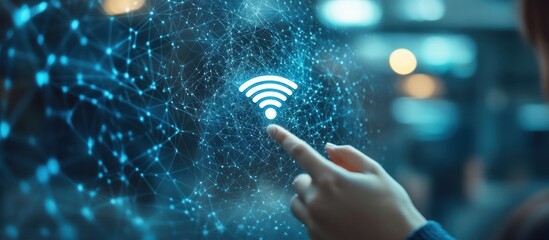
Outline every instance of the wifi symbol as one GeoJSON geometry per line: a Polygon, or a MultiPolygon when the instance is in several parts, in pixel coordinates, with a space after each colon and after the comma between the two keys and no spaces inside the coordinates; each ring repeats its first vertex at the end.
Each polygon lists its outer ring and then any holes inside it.
{"type": "Polygon", "coordinates": [[[280,108],[283,102],[287,100],[288,96],[291,96],[294,90],[298,88],[297,84],[290,80],[279,76],[268,75],[266,76],[262,76],[256,77],[247,81],[239,87],[239,91],[245,93],[248,98],[253,96],[252,100],[254,103],[258,103],[260,108],[265,110],[265,116],[272,121],[277,115],[275,108],[280,108]]]}

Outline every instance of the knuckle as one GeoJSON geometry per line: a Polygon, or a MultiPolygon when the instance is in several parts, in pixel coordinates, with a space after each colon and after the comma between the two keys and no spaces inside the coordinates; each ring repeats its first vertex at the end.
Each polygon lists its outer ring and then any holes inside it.
{"type": "Polygon", "coordinates": [[[293,156],[299,156],[303,154],[307,151],[307,149],[305,145],[301,143],[298,143],[290,149],[289,153],[293,156]]]}
{"type": "Polygon", "coordinates": [[[345,183],[345,178],[342,176],[335,174],[332,174],[319,178],[317,184],[319,188],[323,192],[329,193],[334,192],[334,191],[345,183]]]}
{"type": "Polygon", "coordinates": [[[311,199],[309,203],[308,204],[308,208],[312,216],[318,216],[321,211],[322,211],[323,207],[323,205],[321,199],[317,197],[316,197],[312,199],[311,199]]]}

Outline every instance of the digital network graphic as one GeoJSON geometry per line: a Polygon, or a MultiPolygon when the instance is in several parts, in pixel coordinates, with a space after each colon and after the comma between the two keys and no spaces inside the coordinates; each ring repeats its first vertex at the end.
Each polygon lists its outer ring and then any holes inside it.
{"type": "Polygon", "coordinates": [[[371,77],[356,70],[366,68],[356,62],[356,54],[347,43],[334,37],[334,29],[323,26],[316,18],[315,1],[270,0],[229,0],[195,1],[173,0],[116,0],[82,1],[47,0],[37,1],[0,0],[0,239],[98,239],[286,239],[305,238],[308,232],[292,215],[289,209],[292,179],[302,171],[291,158],[270,139],[265,130],[268,124],[275,123],[286,127],[321,151],[326,142],[352,144],[364,150],[376,148],[368,139],[379,132],[370,126],[369,108],[375,107],[376,86],[371,77]]]}

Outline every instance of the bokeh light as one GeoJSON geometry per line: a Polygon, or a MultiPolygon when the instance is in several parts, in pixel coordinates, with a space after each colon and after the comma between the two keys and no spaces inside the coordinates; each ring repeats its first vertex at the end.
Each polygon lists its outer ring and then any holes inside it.
{"type": "Polygon", "coordinates": [[[392,70],[396,73],[402,75],[407,75],[413,72],[417,67],[417,60],[415,55],[410,50],[406,49],[398,49],[394,51],[390,55],[389,59],[389,63],[392,70]]]}
{"type": "Polygon", "coordinates": [[[104,0],[102,5],[105,12],[110,15],[115,15],[127,13],[137,10],[141,8],[145,5],[145,0],[104,0]]]}
{"type": "Polygon", "coordinates": [[[359,27],[370,26],[378,24],[382,17],[382,10],[378,3],[371,0],[326,0],[321,2],[319,8],[319,14],[324,23],[328,25],[359,27]]]}
{"type": "Polygon", "coordinates": [[[423,99],[426,98],[430,98],[436,96],[440,94],[442,90],[442,86],[439,80],[433,76],[425,74],[415,74],[406,77],[403,81],[401,87],[403,92],[407,95],[411,97],[423,99]]]}

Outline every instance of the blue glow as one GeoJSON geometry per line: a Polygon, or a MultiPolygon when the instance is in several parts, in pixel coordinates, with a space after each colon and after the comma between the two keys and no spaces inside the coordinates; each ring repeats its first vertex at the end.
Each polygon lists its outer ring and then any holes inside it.
{"type": "Polygon", "coordinates": [[[92,221],[94,220],[94,216],[92,211],[87,207],[83,207],[81,210],[81,213],[84,218],[88,221],[92,221]]]}
{"type": "Polygon", "coordinates": [[[432,140],[443,139],[449,136],[454,132],[459,120],[459,112],[456,106],[452,103],[444,100],[426,99],[398,98],[394,101],[392,107],[393,117],[400,123],[410,126],[417,138],[424,140],[432,140]]]}
{"type": "Polygon", "coordinates": [[[57,175],[59,173],[60,169],[60,167],[58,161],[56,159],[50,158],[47,164],[47,165],[49,172],[52,175],[57,175]]]}
{"type": "Polygon", "coordinates": [[[12,58],[15,56],[15,49],[11,48],[9,48],[8,51],[8,55],[11,59],[12,58]]]}
{"type": "Polygon", "coordinates": [[[12,84],[12,82],[10,78],[6,78],[4,82],[4,87],[6,91],[7,91],[11,90],[12,84]]]}
{"type": "Polygon", "coordinates": [[[42,166],[39,166],[36,171],[36,177],[38,181],[39,182],[44,184],[48,182],[49,180],[50,174],[49,176],[49,171],[46,167],[42,166]]]}
{"type": "Polygon", "coordinates": [[[72,20],[71,23],[71,29],[73,30],[77,30],[79,26],[79,21],[75,19],[76,20],[72,20]]]}
{"type": "Polygon", "coordinates": [[[63,55],[60,57],[60,62],[62,65],[66,65],[68,64],[68,60],[67,56],[63,55]]]}
{"type": "Polygon", "coordinates": [[[56,56],[53,54],[49,54],[47,59],[47,63],[48,65],[52,65],[54,64],[56,60],[56,56]]]}
{"type": "Polygon", "coordinates": [[[13,225],[11,224],[9,224],[5,226],[5,232],[6,236],[10,239],[17,239],[19,235],[18,233],[18,229],[13,225]]]}
{"type": "Polygon", "coordinates": [[[56,215],[57,213],[57,206],[54,200],[50,198],[47,198],[44,204],[45,208],[47,213],[51,215],[56,215]]]}
{"type": "Polygon", "coordinates": [[[443,18],[446,12],[446,7],[445,3],[441,0],[401,0],[399,4],[403,17],[408,20],[421,21],[435,21],[439,20],[443,18]]]}
{"type": "Polygon", "coordinates": [[[6,121],[1,121],[0,124],[0,137],[3,139],[7,138],[9,135],[10,131],[10,127],[9,123],[5,122],[6,121]]]}
{"type": "Polygon", "coordinates": [[[31,14],[30,8],[27,6],[29,5],[23,4],[20,9],[16,10],[13,14],[13,21],[15,25],[15,26],[20,27],[26,24],[31,18],[32,17],[31,14]]]}
{"type": "Polygon", "coordinates": [[[105,52],[107,55],[111,55],[112,53],[112,49],[111,48],[107,48],[105,52]]]}
{"type": "Polygon", "coordinates": [[[83,46],[87,45],[88,41],[89,40],[85,37],[81,37],[80,40],[80,44],[83,46]]]}
{"type": "Polygon", "coordinates": [[[527,131],[549,131],[549,108],[546,104],[541,103],[537,104],[526,104],[519,107],[517,114],[517,120],[521,128],[527,131]]]}
{"type": "Polygon", "coordinates": [[[44,41],[44,36],[43,35],[39,35],[37,38],[37,42],[39,45],[43,45],[44,41]]]}
{"type": "Polygon", "coordinates": [[[322,20],[328,25],[359,27],[377,25],[381,21],[382,15],[382,10],[378,3],[368,0],[326,0],[320,4],[319,8],[320,10],[319,14],[322,20]]]}
{"type": "Polygon", "coordinates": [[[48,73],[44,71],[41,71],[36,73],[36,82],[39,87],[43,86],[49,83],[49,75],[48,73]]]}

